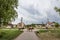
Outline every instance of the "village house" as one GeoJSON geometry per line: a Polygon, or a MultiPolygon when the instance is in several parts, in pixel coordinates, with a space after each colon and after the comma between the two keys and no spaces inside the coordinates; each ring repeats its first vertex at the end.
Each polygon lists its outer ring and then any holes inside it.
{"type": "Polygon", "coordinates": [[[55,26],[55,22],[48,22],[46,25],[46,27],[51,28],[55,26]]]}

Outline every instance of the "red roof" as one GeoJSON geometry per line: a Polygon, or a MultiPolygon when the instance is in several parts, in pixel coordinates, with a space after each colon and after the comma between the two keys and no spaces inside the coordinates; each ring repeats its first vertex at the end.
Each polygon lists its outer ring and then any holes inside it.
{"type": "Polygon", "coordinates": [[[53,22],[48,22],[48,24],[53,24],[53,22]]]}

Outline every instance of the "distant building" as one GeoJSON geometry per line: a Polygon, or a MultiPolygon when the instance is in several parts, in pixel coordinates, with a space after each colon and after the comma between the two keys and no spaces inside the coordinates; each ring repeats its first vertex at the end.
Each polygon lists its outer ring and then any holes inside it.
{"type": "Polygon", "coordinates": [[[9,23],[8,23],[6,28],[13,28],[13,24],[9,23]]]}
{"type": "Polygon", "coordinates": [[[52,27],[56,24],[53,22],[49,22],[46,24],[47,25],[45,26],[52,27]]]}
{"type": "Polygon", "coordinates": [[[40,28],[45,26],[45,24],[34,24],[36,28],[40,28]]]}
{"type": "Polygon", "coordinates": [[[48,18],[48,22],[46,23],[46,27],[51,27],[55,25],[55,22],[50,22],[48,18]]]}
{"type": "Polygon", "coordinates": [[[23,22],[23,17],[21,17],[21,22],[17,24],[17,27],[20,28],[24,28],[25,26],[25,24],[23,22]]]}
{"type": "Polygon", "coordinates": [[[17,27],[20,28],[24,28],[25,24],[23,23],[18,23],[17,27]]]}

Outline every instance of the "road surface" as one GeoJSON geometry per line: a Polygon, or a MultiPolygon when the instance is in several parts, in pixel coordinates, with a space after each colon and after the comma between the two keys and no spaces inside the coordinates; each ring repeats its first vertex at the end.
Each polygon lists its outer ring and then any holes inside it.
{"type": "Polygon", "coordinates": [[[30,32],[25,29],[24,32],[15,39],[13,40],[39,40],[39,39],[34,32],[35,31],[30,32]]]}

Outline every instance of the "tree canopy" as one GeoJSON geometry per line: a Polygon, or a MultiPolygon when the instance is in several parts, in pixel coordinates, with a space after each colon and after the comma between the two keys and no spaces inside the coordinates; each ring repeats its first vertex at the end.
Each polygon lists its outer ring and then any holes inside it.
{"type": "Polygon", "coordinates": [[[2,23],[5,24],[15,19],[15,17],[17,17],[18,16],[16,10],[13,8],[17,8],[18,4],[17,6],[18,0],[0,0],[0,26],[2,23]]]}
{"type": "Polygon", "coordinates": [[[59,12],[60,15],[60,8],[57,7],[53,8],[57,11],[55,12],[59,12]]]}

